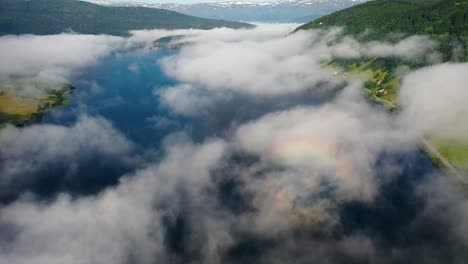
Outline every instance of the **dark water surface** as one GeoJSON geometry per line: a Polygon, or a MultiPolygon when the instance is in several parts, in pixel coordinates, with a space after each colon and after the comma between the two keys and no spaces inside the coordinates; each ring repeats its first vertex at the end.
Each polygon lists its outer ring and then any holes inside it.
{"type": "MultiPolygon", "coordinates": [[[[217,131],[227,130],[233,118],[238,118],[237,123],[259,117],[264,113],[297,105],[314,104],[329,100],[334,96],[327,96],[318,99],[313,93],[279,100],[266,100],[256,101],[255,99],[229,96],[230,100],[214,106],[215,115],[202,119],[188,118],[173,114],[160,104],[155,92],[169,86],[176,85],[177,81],[167,76],[163,71],[158,61],[162,58],[176,54],[178,50],[147,51],[139,50],[132,50],[113,54],[101,60],[95,65],[82,70],[73,77],[72,84],[76,89],[72,95],[70,104],[44,117],[43,123],[66,125],[73,124],[81,114],[103,117],[112,123],[112,125],[138,146],[135,156],[149,150],[159,150],[163,139],[170,134],[182,130],[195,140],[217,135],[217,131]]],[[[81,193],[94,193],[111,184],[115,184],[121,175],[135,169],[119,164],[103,164],[92,161],[81,166],[78,170],[76,180],[69,181],[65,186],[66,191],[81,193]]],[[[399,177],[403,179],[397,186],[407,187],[420,180],[426,175],[430,175],[434,169],[431,162],[424,154],[418,152],[411,154],[412,160],[397,156],[387,157],[383,160],[397,160],[407,166],[399,177]]],[[[54,183],[65,168],[66,164],[56,169],[48,170],[45,179],[52,179],[40,185],[44,193],[53,192],[61,188],[54,183]]],[[[391,192],[389,197],[393,197],[391,192]]]]}
{"type": "Polygon", "coordinates": [[[113,54],[103,59],[96,65],[84,69],[73,77],[72,84],[77,89],[71,96],[71,104],[43,118],[43,123],[66,124],[73,123],[80,114],[103,117],[109,121],[132,141],[143,146],[157,146],[164,136],[178,128],[179,122],[190,122],[182,118],[173,116],[159,104],[154,92],[160,89],[176,84],[176,81],[165,75],[158,63],[159,59],[173,54],[177,51],[148,51],[137,50],[113,54]]]}
{"type": "Polygon", "coordinates": [[[66,192],[76,196],[94,194],[110,186],[117,184],[120,178],[144,166],[144,161],[150,154],[152,162],[157,161],[162,142],[167,135],[180,130],[190,134],[192,120],[172,114],[166,108],[161,106],[155,92],[177,83],[163,72],[158,62],[162,58],[175,54],[177,51],[164,50],[160,51],[129,50],[115,53],[102,59],[96,64],[76,72],[72,79],[71,84],[76,88],[70,97],[70,104],[62,108],[55,110],[43,117],[41,123],[71,126],[82,116],[101,117],[110,122],[114,128],[122,133],[135,147],[128,157],[107,157],[97,154],[93,154],[88,157],[79,157],[71,164],[57,160],[42,167],[26,180],[0,193],[0,201],[6,203],[13,201],[25,191],[29,191],[45,199],[52,198],[60,192],[66,192]]]}

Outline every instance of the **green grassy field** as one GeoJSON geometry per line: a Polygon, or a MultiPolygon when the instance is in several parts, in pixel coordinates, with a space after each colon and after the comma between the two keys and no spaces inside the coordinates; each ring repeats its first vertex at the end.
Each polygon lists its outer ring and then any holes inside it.
{"type": "MultiPolygon", "coordinates": [[[[57,108],[67,105],[69,102],[68,95],[72,92],[74,88],[68,85],[50,85],[51,88],[45,89],[46,93],[42,96],[28,97],[17,94],[14,88],[9,86],[0,85],[0,127],[8,123],[18,126],[29,124],[38,121],[42,115],[57,108]]],[[[39,85],[43,86],[46,84],[41,84],[39,85]]]]}
{"type": "Polygon", "coordinates": [[[391,110],[397,108],[398,104],[398,98],[399,80],[395,74],[396,64],[395,59],[373,58],[371,59],[351,59],[353,60],[336,59],[322,64],[323,67],[329,67],[343,70],[344,72],[337,74],[343,76],[341,77],[353,76],[357,78],[361,78],[365,81],[364,86],[365,86],[364,95],[372,101],[383,104],[384,105],[391,110]]]}
{"type": "MultiPolygon", "coordinates": [[[[460,144],[450,140],[433,139],[429,141],[441,154],[446,159],[465,177],[468,178],[468,143],[462,143],[460,144]]],[[[466,196],[468,196],[468,184],[459,184],[462,183],[458,177],[452,173],[448,172],[446,174],[450,182],[452,182],[454,187],[466,196]]],[[[430,157],[432,161],[435,166],[441,168],[445,168],[444,163],[433,153],[423,146],[421,149],[430,157]]]]}
{"type": "Polygon", "coordinates": [[[457,140],[437,139],[430,140],[443,156],[447,159],[455,166],[466,174],[468,174],[468,142],[466,141],[457,140]]]}

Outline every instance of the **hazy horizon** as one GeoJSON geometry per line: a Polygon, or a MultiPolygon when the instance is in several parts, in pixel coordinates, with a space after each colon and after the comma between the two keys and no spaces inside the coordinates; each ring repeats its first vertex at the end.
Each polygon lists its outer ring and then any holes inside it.
{"type": "MultiPolygon", "coordinates": [[[[131,2],[142,3],[155,4],[162,3],[160,4],[167,3],[175,3],[183,4],[204,3],[211,3],[222,2],[226,2],[235,1],[233,0],[98,0],[94,1],[90,0],[86,0],[84,1],[91,2],[117,2],[124,3],[131,2]]],[[[248,2],[271,2],[280,1],[278,0],[239,0],[237,1],[248,2]]]]}

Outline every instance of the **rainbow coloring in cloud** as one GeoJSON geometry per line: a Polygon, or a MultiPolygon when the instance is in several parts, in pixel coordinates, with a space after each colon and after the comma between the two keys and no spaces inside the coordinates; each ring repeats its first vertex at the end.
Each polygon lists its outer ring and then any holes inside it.
{"type": "Polygon", "coordinates": [[[330,144],[325,140],[298,138],[294,138],[291,140],[282,141],[278,144],[276,144],[268,151],[275,162],[282,163],[288,165],[303,166],[307,168],[311,168],[321,170],[335,171],[338,176],[346,176],[354,174],[354,167],[348,162],[346,158],[342,157],[333,145],[330,144]]]}

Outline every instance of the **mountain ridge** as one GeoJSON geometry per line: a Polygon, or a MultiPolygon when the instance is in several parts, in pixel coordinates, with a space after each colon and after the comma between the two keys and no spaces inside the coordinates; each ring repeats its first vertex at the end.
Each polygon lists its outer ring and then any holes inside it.
{"type": "Polygon", "coordinates": [[[1,0],[0,5],[0,35],[17,34],[34,34],[41,35],[56,34],[68,31],[86,34],[128,35],[128,31],[132,30],[153,29],[157,28],[162,29],[211,29],[217,27],[229,27],[233,28],[252,27],[252,25],[244,23],[194,17],[168,10],[154,8],[134,7],[113,7],[98,5],[88,2],[73,0],[1,0]]]}
{"type": "Polygon", "coordinates": [[[387,40],[396,35],[404,36],[415,35],[427,35],[431,37],[440,44],[440,50],[444,57],[444,61],[456,60],[453,47],[457,42],[462,52],[461,58],[468,58],[468,0],[400,0],[396,1],[384,0],[376,0],[358,5],[330,14],[298,27],[295,31],[313,29],[327,28],[336,26],[344,28],[345,33],[368,40],[387,40]]]}
{"type": "Polygon", "coordinates": [[[178,4],[174,3],[152,4],[137,2],[115,2],[111,0],[91,0],[91,2],[101,5],[110,6],[142,7],[166,9],[190,15],[214,19],[218,19],[222,18],[237,21],[278,22],[307,22],[311,20],[307,18],[316,18],[353,5],[367,1],[368,0],[288,0],[266,1],[253,1],[245,0],[208,3],[178,4]]]}

